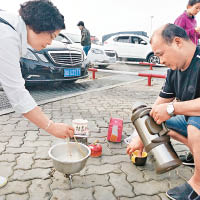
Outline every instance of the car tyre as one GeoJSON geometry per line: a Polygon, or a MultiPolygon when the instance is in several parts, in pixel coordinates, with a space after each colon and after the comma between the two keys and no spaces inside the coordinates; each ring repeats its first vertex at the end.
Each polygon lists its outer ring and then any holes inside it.
{"type": "Polygon", "coordinates": [[[160,64],[160,60],[158,56],[156,56],[153,54],[152,54],[148,56],[147,61],[147,62],[156,64],[160,64]]]}
{"type": "Polygon", "coordinates": [[[104,69],[108,67],[108,65],[99,65],[97,66],[101,69],[104,69]]]}

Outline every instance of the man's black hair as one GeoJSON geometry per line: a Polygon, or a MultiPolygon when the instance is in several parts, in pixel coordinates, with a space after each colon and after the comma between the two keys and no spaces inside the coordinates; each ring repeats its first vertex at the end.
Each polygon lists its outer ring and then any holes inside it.
{"type": "Polygon", "coordinates": [[[189,0],[188,5],[188,6],[192,6],[196,4],[196,3],[200,3],[200,0],[189,0]]]}
{"type": "Polygon", "coordinates": [[[79,21],[77,25],[78,26],[83,26],[84,28],[84,22],[83,21],[79,21]]]}
{"type": "Polygon", "coordinates": [[[164,28],[161,33],[162,38],[164,39],[166,43],[171,44],[173,40],[175,37],[179,37],[185,39],[185,40],[189,40],[189,37],[184,29],[174,24],[169,24],[171,23],[167,24],[164,28]]]}
{"type": "Polygon", "coordinates": [[[54,5],[48,0],[34,0],[32,1],[28,1],[22,4],[19,11],[20,16],[21,16],[27,26],[28,25],[35,33],[47,32],[51,33],[57,30],[65,29],[64,18],[64,17],[54,5]]]}

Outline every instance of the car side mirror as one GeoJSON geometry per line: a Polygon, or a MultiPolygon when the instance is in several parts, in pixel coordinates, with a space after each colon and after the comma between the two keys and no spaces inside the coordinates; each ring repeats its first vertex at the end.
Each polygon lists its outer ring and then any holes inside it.
{"type": "Polygon", "coordinates": [[[141,41],[140,44],[145,45],[147,45],[147,42],[143,41],[141,41]]]}

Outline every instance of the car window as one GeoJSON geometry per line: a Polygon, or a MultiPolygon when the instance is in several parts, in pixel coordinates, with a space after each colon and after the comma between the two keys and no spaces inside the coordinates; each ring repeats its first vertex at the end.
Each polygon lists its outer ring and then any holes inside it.
{"type": "Polygon", "coordinates": [[[67,36],[75,43],[81,43],[81,35],[73,34],[67,33],[67,36]]]}
{"type": "Polygon", "coordinates": [[[123,43],[129,43],[129,36],[120,36],[116,38],[115,37],[115,41],[123,43]]]}
{"type": "Polygon", "coordinates": [[[137,37],[131,37],[131,43],[135,44],[139,44],[139,38],[137,37]]]}
{"type": "Polygon", "coordinates": [[[139,37],[132,36],[131,39],[131,43],[136,44],[140,44],[145,45],[148,43],[141,38],[139,37]]]}

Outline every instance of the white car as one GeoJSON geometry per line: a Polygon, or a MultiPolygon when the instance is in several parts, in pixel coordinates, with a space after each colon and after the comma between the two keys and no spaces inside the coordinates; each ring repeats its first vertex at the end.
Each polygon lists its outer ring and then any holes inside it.
{"type": "MultiPolygon", "coordinates": [[[[116,53],[112,48],[101,45],[92,44],[91,47],[91,48],[87,56],[87,62],[91,64],[91,65],[98,66],[101,68],[106,68],[108,65],[116,63],[117,57],[116,58],[116,53]]],[[[63,31],[61,31],[61,33],[56,38],[56,40],[60,41],[69,45],[72,47],[77,47],[82,49],[81,43],[81,37],[80,35],[67,33],[63,31]]]]}
{"type": "Polygon", "coordinates": [[[134,61],[132,60],[141,61],[146,61],[150,63],[155,63],[159,64],[160,62],[159,57],[155,56],[152,50],[148,37],[138,35],[130,34],[118,34],[120,35],[115,35],[104,41],[104,46],[107,47],[111,48],[115,50],[119,59],[119,60],[134,61]]]}

